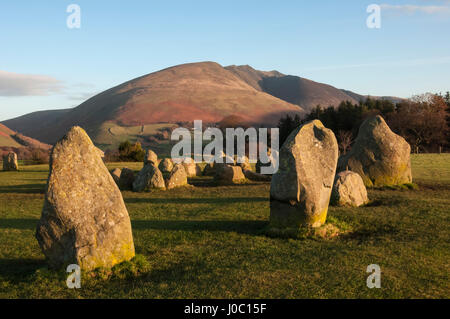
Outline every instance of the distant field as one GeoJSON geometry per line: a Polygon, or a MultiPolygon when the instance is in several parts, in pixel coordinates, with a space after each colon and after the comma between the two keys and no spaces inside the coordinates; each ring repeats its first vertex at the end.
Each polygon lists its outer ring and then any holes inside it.
{"type": "MultiPolygon", "coordinates": [[[[156,134],[161,129],[173,127],[174,124],[163,123],[161,124],[152,124],[136,126],[121,126],[111,122],[107,122],[102,125],[94,132],[88,132],[92,139],[97,145],[103,149],[117,149],[120,143],[127,140],[133,143],[144,137],[156,134]]],[[[164,141],[161,146],[157,145],[152,145],[152,150],[154,147],[157,152],[159,147],[164,151],[158,153],[171,154],[165,151],[167,147],[168,141],[164,141]]]]}
{"type": "MultiPolygon", "coordinates": [[[[82,288],[77,290],[68,289],[65,284],[65,273],[47,270],[44,258],[34,237],[35,228],[41,212],[48,169],[47,165],[23,166],[21,172],[0,172],[0,298],[430,298],[450,298],[450,228],[450,154],[412,155],[413,180],[419,185],[419,190],[369,190],[370,204],[360,208],[330,208],[328,219],[334,223],[351,228],[353,232],[333,240],[306,239],[302,240],[269,238],[260,231],[266,226],[269,215],[269,183],[258,183],[229,187],[210,187],[209,178],[197,178],[190,181],[197,186],[181,189],[144,193],[122,192],[132,221],[136,252],[144,256],[150,264],[150,269],[142,275],[125,278],[114,277],[108,280],[87,276],[83,277],[82,288]],[[379,264],[382,270],[381,289],[367,289],[366,284],[366,267],[370,264],[379,264]]],[[[139,171],[142,163],[111,163],[109,168],[126,166],[139,171]]]]}

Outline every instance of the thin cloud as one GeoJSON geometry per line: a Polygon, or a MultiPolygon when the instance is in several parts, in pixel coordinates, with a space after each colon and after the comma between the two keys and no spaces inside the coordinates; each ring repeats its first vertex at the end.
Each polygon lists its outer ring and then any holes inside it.
{"type": "Polygon", "coordinates": [[[44,96],[61,92],[64,88],[62,82],[52,77],[43,75],[22,74],[4,71],[0,70],[0,96],[5,96],[9,97],[18,96],[44,96]]]}
{"type": "MultiPolygon", "coordinates": [[[[446,15],[450,14],[450,6],[434,5],[408,5],[410,4],[403,5],[399,5],[381,4],[381,9],[385,11],[389,11],[402,14],[407,14],[411,15],[417,13],[422,13],[431,15],[432,14],[439,14],[446,15]]],[[[448,4],[448,1],[443,2],[448,4]]]]}

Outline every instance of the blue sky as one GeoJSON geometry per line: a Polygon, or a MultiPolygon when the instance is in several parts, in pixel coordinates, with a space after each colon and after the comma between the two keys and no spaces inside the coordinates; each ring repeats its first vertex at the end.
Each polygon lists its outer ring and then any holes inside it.
{"type": "Polygon", "coordinates": [[[277,70],[283,73],[297,75],[362,94],[381,95],[394,95],[404,97],[427,92],[442,92],[450,90],[450,0],[360,1],[353,0],[339,1],[256,1],[252,0],[202,1],[156,1],[50,0],[30,1],[17,0],[0,2],[0,121],[38,110],[65,108],[76,106],[92,95],[131,79],[163,68],[187,62],[214,61],[226,66],[232,64],[248,64],[259,70],[277,70]],[[373,3],[381,5],[381,29],[370,29],[366,27],[367,6],[373,3]],[[81,11],[81,29],[69,29],[66,24],[68,4],[79,4],[81,11]]]}

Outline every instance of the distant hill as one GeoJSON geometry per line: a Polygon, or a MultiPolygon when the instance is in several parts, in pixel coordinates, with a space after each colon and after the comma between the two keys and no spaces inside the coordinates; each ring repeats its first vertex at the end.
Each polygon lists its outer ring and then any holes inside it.
{"type": "Polygon", "coordinates": [[[358,100],[341,90],[329,85],[312,81],[301,77],[289,75],[285,75],[277,71],[264,72],[256,70],[247,65],[243,66],[237,66],[233,65],[226,68],[251,86],[258,90],[272,95],[290,103],[301,106],[304,110],[309,111],[319,105],[323,107],[327,107],[331,105],[337,106],[343,101],[349,101],[356,104],[358,100]]]}
{"type": "Polygon", "coordinates": [[[47,135],[43,132],[38,132],[55,124],[61,116],[71,111],[73,109],[61,109],[57,110],[39,111],[30,113],[13,119],[7,120],[2,122],[3,124],[12,129],[25,135],[33,137],[39,140],[44,140],[39,137],[47,135]]]}
{"type": "Polygon", "coordinates": [[[41,142],[37,140],[16,132],[2,124],[0,124],[0,149],[17,149],[21,148],[36,149],[49,150],[51,147],[51,145],[41,142]]]}
{"type": "Polygon", "coordinates": [[[394,103],[399,103],[405,100],[405,99],[399,97],[387,96],[379,96],[361,95],[348,90],[344,90],[342,89],[341,91],[350,96],[354,99],[358,101],[363,101],[370,97],[372,99],[377,99],[386,100],[390,101],[394,103]]]}
{"type": "Polygon", "coordinates": [[[179,65],[146,75],[129,81],[105,91],[89,99],[74,109],[57,112],[49,111],[47,120],[41,119],[47,115],[41,112],[2,122],[7,125],[48,143],[55,143],[72,125],[80,125],[90,133],[95,133],[108,122],[124,127],[160,123],[168,123],[187,122],[200,119],[206,122],[217,122],[230,115],[238,115],[253,123],[275,124],[282,115],[288,113],[304,113],[303,109],[297,106],[254,88],[215,62],[204,62],[179,65]]]}
{"type": "Polygon", "coordinates": [[[94,142],[103,149],[114,148],[125,139],[133,141],[160,143],[154,134],[161,135],[175,124],[180,124],[197,120],[202,120],[207,123],[217,123],[230,116],[236,117],[249,124],[264,125],[276,125],[280,117],[288,113],[302,116],[318,105],[325,107],[338,105],[343,101],[357,102],[365,97],[349,91],[341,90],[329,85],[312,81],[298,76],[285,75],[277,71],[258,71],[247,65],[223,67],[215,62],[202,62],[178,65],[142,76],[109,89],[89,99],[73,109],[56,110],[36,112],[1,122],[11,129],[41,141],[52,144],[62,137],[71,126],[78,125],[86,129],[94,142]]]}

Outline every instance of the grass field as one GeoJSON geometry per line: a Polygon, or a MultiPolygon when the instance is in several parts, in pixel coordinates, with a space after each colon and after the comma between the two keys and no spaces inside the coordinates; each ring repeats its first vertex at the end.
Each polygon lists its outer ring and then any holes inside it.
{"type": "MultiPolygon", "coordinates": [[[[173,124],[152,124],[136,126],[121,126],[111,122],[106,122],[93,132],[89,132],[92,139],[96,144],[98,146],[104,150],[110,149],[111,150],[116,150],[121,142],[128,141],[134,143],[144,137],[154,135],[161,129],[170,128],[174,126],[173,124]]],[[[152,143],[151,149],[157,152],[157,154],[164,154],[168,156],[170,155],[170,145],[168,139],[159,143],[152,143]]]]}
{"type": "MultiPolygon", "coordinates": [[[[136,251],[146,259],[150,266],[137,275],[112,274],[108,280],[102,276],[84,275],[81,289],[68,289],[65,283],[66,273],[48,270],[34,234],[43,203],[44,189],[48,172],[45,165],[23,167],[22,172],[0,172],[0,298],[440,298],[450,298],[450,228],[450,154],[432,155],[413,155],[412,160],[414,182],[419,185],[419,190],[369,190],[370,204],[360,208],[329,208],[329,220],[338,225],[346,225],[352,231],[333,240],[313,239],[280,239],[267,237],[260,231],[266,226],[269,215],[269,183],[258,183],[229,187],[211,187],[206,177],[192,180],[194,187],[147,193],[122,192],[131,217],[136,251]],[[381,289],[366,288],[366,266],[377,263],[381,268],[381,289]]],[[[143,165],[139,163],[108,163],[109,168],[126,166],[138,170],[143,165]]]]}

